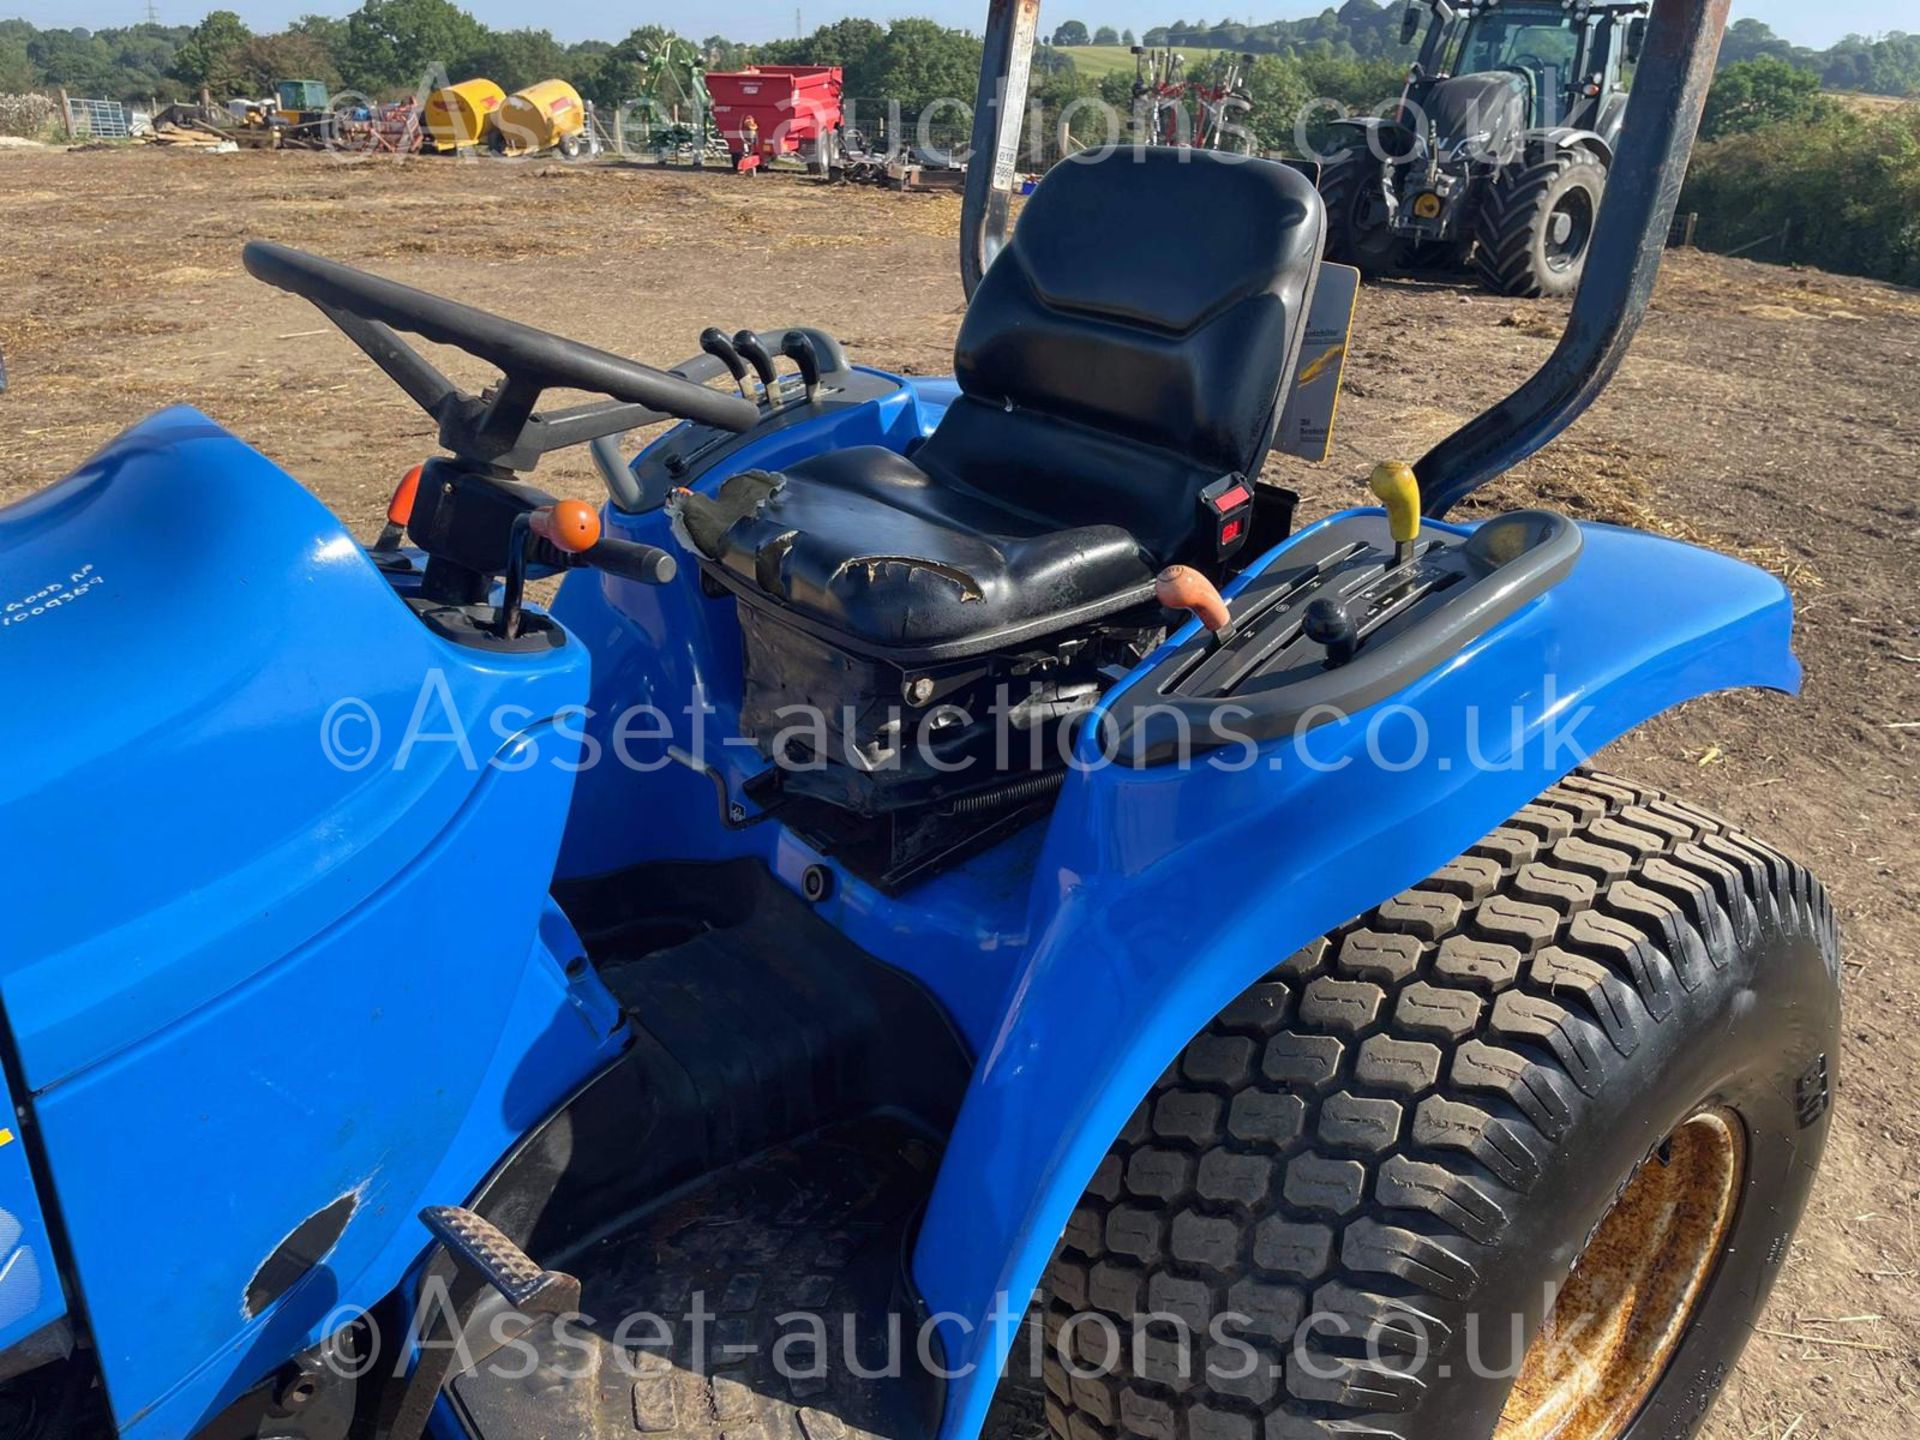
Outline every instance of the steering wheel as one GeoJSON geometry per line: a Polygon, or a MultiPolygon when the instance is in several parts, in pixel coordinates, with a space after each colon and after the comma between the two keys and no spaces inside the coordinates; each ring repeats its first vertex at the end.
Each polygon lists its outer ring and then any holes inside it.
{"type": "Polygon", "coordinates": [[[244,266],[254,277],[312,302],[438,423],[440,445],[460,461],[512,470],[531,469],[543,453],[677,417],[735,432],[751,430],[760,417],[754,404],[682,377],[280,244],[254,241],[243,248],[244,266]],[[498,368],[503,381],[480,396],[465,394],[396,332],[455,347],[498,368]],[[545,414],[535,413],[542,394],[550,388],[577,389],[609,398],[545,414]]]}

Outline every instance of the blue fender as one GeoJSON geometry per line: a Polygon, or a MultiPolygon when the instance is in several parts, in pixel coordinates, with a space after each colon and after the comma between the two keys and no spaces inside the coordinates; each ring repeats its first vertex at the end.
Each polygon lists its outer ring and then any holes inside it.
{"type": "MultiPolygon", "coordinates": [[[[969,1440],[979,1432],[1019,1318],[1080,1195],[1133,1109],[1192,1036],[1233,997],[1300,946],[1441,867],[1593,752],[1688,698],[1738,686],[1797,691],[1790,596],[1772,576],[1724,556],[1630,530],[1588,525],[1584,556],[1561,584],[1389,700],[1295,738],[1221,752],[1222,761],[1142,769],[1096,764],[1095,741],[1082,746],[1083,769],[1066,783],[1034,877],[1031,945],[1013,974],[950,1143],[913,1258],[914,1277],[940,1328],[951,1380],[942,1440],[969,1440]]],[[[1165,647],[1107,697],[1108,706],[1167,652],[1165,647]]]]}

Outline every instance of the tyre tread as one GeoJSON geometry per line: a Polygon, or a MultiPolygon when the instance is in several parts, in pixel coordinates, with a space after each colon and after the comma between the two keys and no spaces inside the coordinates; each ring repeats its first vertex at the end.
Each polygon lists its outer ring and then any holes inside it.
{"type": "Polygon", "coordinates": [[[1804,868],[1697,808],[1599,773],[1574,773],[1431,877],[1286,959],[1220,1014],[1143,1103],[1076,1211],[1048,1275],[1048,1334],[1088,1307],[1127,1329],[1144,1304],[1193,1319],[1232,1310],[1254,1319],[1244,1338],[1262,1353],[1259,1375],[1230,1382],[1185,1376],[1150,1342],[1143,1372],[1071,1380],[1049,1359],[1046,1416],[1059,1440],[1395,1440],[1422,1399],[1422,1381],[1360,1359],[1360,1346],[1291,1333],[1306,1313],[1347,1314],[1364,1327],[1413,1314],[1436,1336],[1475,1294],[1484,1265],[1590,1099],[1628,1073],[1627,1060],[1729,953],[1769,926],[1813,940],[1837,974],[1837,938],[1827,893],[1804,868]]]}

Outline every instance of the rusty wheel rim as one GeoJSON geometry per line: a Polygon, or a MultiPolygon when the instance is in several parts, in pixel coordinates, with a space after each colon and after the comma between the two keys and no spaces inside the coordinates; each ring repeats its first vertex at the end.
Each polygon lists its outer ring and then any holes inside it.
{"type": "Polygon", "coordinates": [[[1745,1129],[1732,1111],[1704,1108],[1684,1122],[1635,1173],[1587,1244],[1525,1357],[1493,1440],[1615,1440],[1625,1433],[1666,1370],[1686,1333],[1718,1263],[1735,1218],[1746,1167],[1745,1129]]]}

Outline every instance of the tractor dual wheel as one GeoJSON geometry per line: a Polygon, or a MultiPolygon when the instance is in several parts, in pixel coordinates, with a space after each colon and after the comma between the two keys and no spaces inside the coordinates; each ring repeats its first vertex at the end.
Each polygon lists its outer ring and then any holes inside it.
{"type": "Polygon", "coordinates": [[[1571,296],[1578,288],[1586,265],[1604,193],[1607,171],[1597,157],[1585,150],[1562,150],[1532,164],[1517,166],[1496,180],[1474,223],[1476,267],[1485,287],[1497,294],[1526,298],[1571,296]]]}
{"type": "Polygon", "coordinates": [[[1692,807],[1597,774],[1575,774],[1439,872],[1288,959],[1224,1010],[1165,1073],[1108,1154],[1070,1222],[1047,1275],[1043,1371],[1049,1427],[1060,1440],[1674,1440],[1694,1434],[1748,1338],[1802,1212],[1826,1135],[1839,1011],[1837,936],[1825,891],[1800,865],[1692,807]]]}

